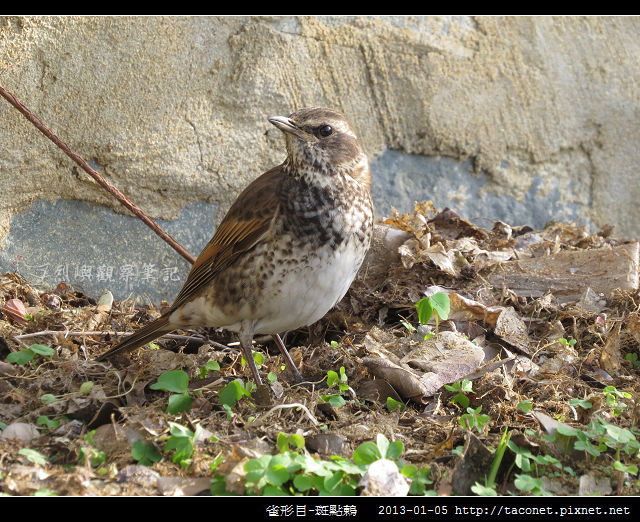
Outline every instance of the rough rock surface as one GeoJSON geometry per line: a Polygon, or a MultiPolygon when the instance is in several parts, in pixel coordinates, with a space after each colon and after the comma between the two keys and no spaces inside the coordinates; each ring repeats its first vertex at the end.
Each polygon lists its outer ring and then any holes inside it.
{"type": "MultiPolygon", "coordinates": [[[[200,204],[212,213],[203,220],[216,222],[245,184],[283,159],[282,137],[265,119],[307,105],[327,105],[345,112],[355,125],[373,161],[375,203],[381,215],[393,206],[409,211],[414,199],[433,199],[437,207],[454,206],[465,217],[542,226],[547,219],[578,219],[598,226],[612,222],[620,235],[638,235],[640,185],[634,182],[636,166],[640,161],[638,115],[640,104],[638,19],[623,17],[344,17],[0,17],[0,83],[40,116],[47,125],[153,217],[174,221],[188,205],[200,204]]],[[[81,280],[89,291],[99,292],[95,275],[99,264],[114,266],[114,288],[123,266],[132,263],[141,274],[145,262],[159,270],[180,265],[179,275],[187,271],[181,260],[166,261],[164,248],[152,240],[118,241],[131,222],[116,217],[92,220],[72,206],[62,217],[81,220],[110,246],[109,258],[63,233],[65,245],[36,233],[18,233],[20,223],[38,216],[59,221],[60,213],[41,213],[46,201],[78,200],[124,212],[120,206],[6,102],[0,99],[0,254],[0,268],[10,270],[21,254],[24,266],[48,266],[50,284],[59,266],[94,266],[91,279],[81,280]]],[[[115,288],[116,293],[154,291],[163,284],[160,277],[153,281],[115,288]]],[[[205,229],[189,230],[195,255],[213,233],[208,223],[205,229]]],[[[187,217],[179,228],[192,228],[187,217]]]]}

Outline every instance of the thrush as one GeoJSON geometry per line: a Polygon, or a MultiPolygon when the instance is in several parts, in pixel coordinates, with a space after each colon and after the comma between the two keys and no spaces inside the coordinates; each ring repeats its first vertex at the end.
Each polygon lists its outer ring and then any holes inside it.
{"type": "Polygon", "coordinates": [[[370,245],[373,227],[373,206],[370,193],[370,177],[368,160],[352,127],[342,114],[330,109],[315,107],[299,109],[287,117],[273,116],[268,120],[285,134],[287,156],[283,163],[258,177],[236,199],[209,242],[194,263],[186,280],[170,309],[99,357],[99,361],[139,347],[172,330],[199,327],[219,327],[238,333],[243,353],[257,384],[263,384],[252,356],[252,340],[255,334],[271,334],[284,358],[285,363],[299,381],[303,379],[278,334],[315,323],[343,298],[356,275],[370,245]]]}

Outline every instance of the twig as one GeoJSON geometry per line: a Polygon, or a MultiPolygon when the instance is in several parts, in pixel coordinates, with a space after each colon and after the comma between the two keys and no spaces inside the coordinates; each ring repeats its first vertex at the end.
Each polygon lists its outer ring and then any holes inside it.
{"type": "Polygon", "coordinates": [[[303,410],[309,418],[314,425],[319,425],[319,422],[317,420],[306,406],[300,403],[291,403],[287,404],[276,405],[265,413],[257,422],[263,422],[266,417],[274,411],[276,410],[288,408],[299,408],[303,410]]]}
{"type": "Polygon", "coordinates": [[[181,245],[150,218],[137,206],[133,203],[116,187],[104,178],[81,157],[76,153],[63,141],[59,138],[36,116],[24,105],[0,85],[0,94],[21,113],[39,130],[54,143],[68,156],[73,160],[99,184],[109,192],[140,219],[184,258],[193,265],[195,258],[181,245]]]}
{"type": "MultiPolygon", "coordinates": [[[[62,334],[65,338],[69,336],[101,335],[122,336],[131,334],[131,332],[99,331],[64,331],[44,330],[42,331],[14,336],[18,341],[29,338],[62,334]]],[[[188,341],[193,340],[197,340],[215,347],[230,350],[229,346],[216,342],[199,335],[191,336],[176,334],[165,334],[160,337],[170,339],[188,341]]]]}
{"type": "Polygon", "coordinates": [[[114,336],[118,336],[130,334],[131,332],[98,331],[64,331],[45,330],[26,334],[16,335],[15,338],[19,340],[29,338],[44,336],[63,334],[65,338],[69,336],[98,335],[107,334],[114,336]]]}
{"type": "Polygon", "coordinates": [[[138,375],[136,374],[131,385],[130,389],[119,394],[112,396],[105,397],[104,399],[113,399],[125,396],[133,391],[136,382],[138,378],[138,375]]]}
{"type": "Polygon", "coordinates": [[[203,342],[203,343],[212,345],[214,347],[230,351],[235,353],[237,350],[232,349],[229,345],[222,344],[214,341],[203,336],[198,335],[194,336],[190,336],[177,334],[165,334],[160,337],[171,339],[188,341],[193,340],[198,340],[203,342]]]}

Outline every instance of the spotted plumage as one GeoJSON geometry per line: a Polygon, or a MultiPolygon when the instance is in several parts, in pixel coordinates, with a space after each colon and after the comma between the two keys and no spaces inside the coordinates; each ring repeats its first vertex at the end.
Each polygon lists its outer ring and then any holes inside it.
{"type": "Polygon", "coordinates": [[[255,334],[272,334],[288,365],[300,377],[298,371],[277,334],[316,322],[344,296],[362,263],[371,241],[373,218],[368,161],[351,126],[340,113],[326,108],[307,108],[296,111],[288,117],[273,117],[268,120],[284,132],[288,156],[283,163],[260,176],[243,191],[229,210],[213,237],[195,262],[184,285],[169,311],[101,356],[100,361],[120,352],[134,349],[173,329],[202,326],[221,327],[238,333],[247,360],[257,382],[261,380],[251,356],[251,340],[255,334]]]}

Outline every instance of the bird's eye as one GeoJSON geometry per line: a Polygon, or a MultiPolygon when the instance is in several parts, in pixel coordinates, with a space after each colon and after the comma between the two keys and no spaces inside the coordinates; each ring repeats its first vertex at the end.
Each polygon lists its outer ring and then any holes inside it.
{"type": "Polygon", "coordinates": [[[330,136],[333,132],[333,130],[331,126],[327,125],[324,126],[319,128],[318,132],[320,136],[325,137],[330,136]]]}

